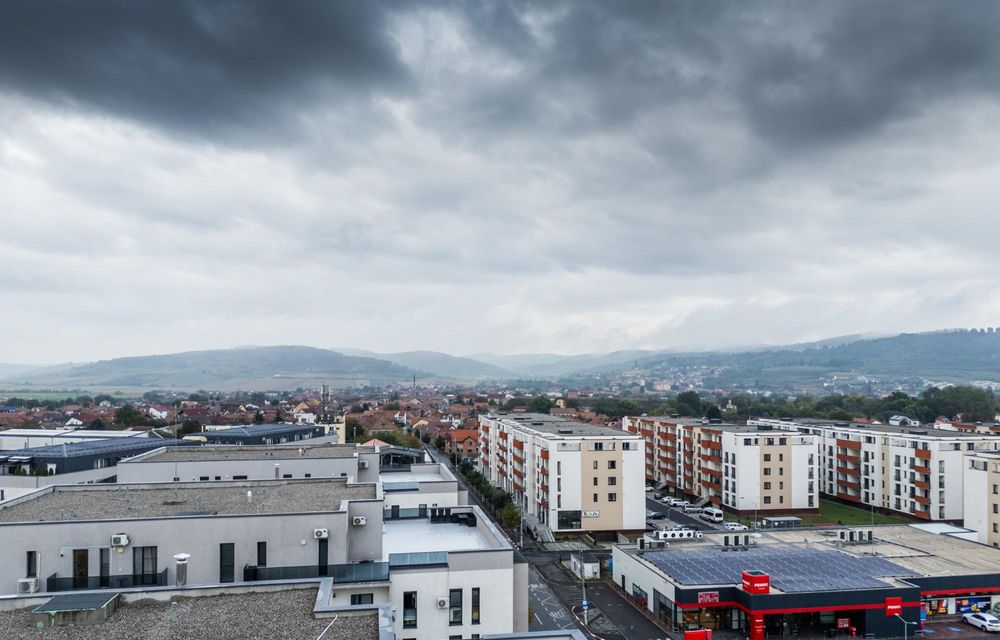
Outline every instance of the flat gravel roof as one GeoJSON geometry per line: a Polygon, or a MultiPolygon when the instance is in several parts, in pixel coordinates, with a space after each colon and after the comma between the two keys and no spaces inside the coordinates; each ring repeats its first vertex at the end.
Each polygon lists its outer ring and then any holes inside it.
{"type": "Polygon", "coordinates": [[[175,598],[175,603],[146,600],[124,604],[104,623],[92,626],[56,627],[37,628],[32,620],[31,608],[0,612],[0,625],[5,639],[130,640],[141,638],[148,640],[243,640],[247,638],[266,638],[270,640],[314,640],[328,627],[323,640],[375,640],[379,638],[377,613],[373,612],[354,616],[340,615],[334,623],[333,618],[314,618],[312,614],[318,589],[311,588],[263,592],[175,598]]]}
{"type": "Polygon", "coordinates": [[[72,485],[53,486],[48,490],[28,498],[0,505],[0,523],[64,521],[77,520],[111,520],[202,515],[239,515],[337,511],[342,500],[368,500],[377,498],[375,484],[348,485],[344,479],[316,479],[312,480],[273,480],[203,483],[72,485]],[[252,501],[247,500],[247,491],[252,491],[252,501]]]}
{"type": "Polygon", "coordinates": [[[239,461],[262,460],[280,460],[304,458],[314,459],[333,458],[349,458],[358,453],[370,452],[369,450],[359,449],[353,445],[345,446],[316,446],[302,445],[298,447],[288,445],[278,446],[243,446],[209,446],[173,448],[155,452],[136,460],[136,462],[173,462],[218,461],[234,460],[239,461]]]}

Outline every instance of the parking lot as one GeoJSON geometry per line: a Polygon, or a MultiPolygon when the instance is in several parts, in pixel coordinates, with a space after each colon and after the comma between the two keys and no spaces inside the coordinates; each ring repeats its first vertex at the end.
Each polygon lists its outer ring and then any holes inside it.
{"type": "Polygon", "coordinates": [[[712,523],[701,518],[696,514],[684,513],[682,509],[674,508],[653,499],[653,492],[647,492],[646,497],[647,522],[651,527],[659,530],[672,528],[677,525],[686,525],[701,531],[718,530],[724,530],[722,523],[712,523]],[[648,517],[650,512],[665,515],[665,519],[652,519],[648,517]]]}

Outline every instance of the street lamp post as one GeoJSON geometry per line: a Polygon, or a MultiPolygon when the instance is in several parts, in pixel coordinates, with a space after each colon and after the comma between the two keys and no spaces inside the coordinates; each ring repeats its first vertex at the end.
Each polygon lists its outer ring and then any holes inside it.
{"type": "Polygon", "coordinates": [[[589,603],[587,602],[586,589],[585,573],[581,562],[580,568],[582,592],[582,601],[584,621],[584,625],[588,627],[588,617],[589,603]]]}

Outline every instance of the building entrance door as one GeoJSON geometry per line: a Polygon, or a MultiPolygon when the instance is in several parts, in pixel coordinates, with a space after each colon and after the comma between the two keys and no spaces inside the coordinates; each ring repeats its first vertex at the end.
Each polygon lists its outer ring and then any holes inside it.
{"type": "Polygon", "coordinates": [[[83,589],[87,588],[88,577],[89,573],[89,551],[86,549],[75,549],[73,552],[73,587],[76,589],[83,589]]]}

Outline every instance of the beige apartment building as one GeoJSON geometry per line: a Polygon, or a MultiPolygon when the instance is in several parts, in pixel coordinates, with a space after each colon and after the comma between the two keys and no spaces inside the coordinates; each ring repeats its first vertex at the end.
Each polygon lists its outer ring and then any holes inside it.
{"type": "Polygon", "coordinates": [[[645,529],[645,505],[642,438],[616,429],[566,420],[552,415],[523,413],[480,416],[479,430],[480,470],[496,486],[510,493],[525,513],[553,532],[590,532],[641,531],[645,529]]]}
{"type": "Polygon", "coordinates": [[[939,429],[931,427],[837,422],[813,419],[762,419],[749,419],[749,424],[787,430],[794,433],[812,435],[820,439],[819,484],[820,492],[844,501],[900,513],[924,520],[958,521],[964,519],[963,478],[969,455],[997,451],[1000,447],[1000,438],[995,434],[939,429]]]}
{"type": "Polygon", "coordinates": [[[819,440],[814,435],[795,433],[773,427],[716,423],[699,419],[642,416],[623,418],[623,429],[641,436],[646,443],[644,464],[646,481],[687,496],[704,499],[738,513],[768,512],[775,513],[815,512],[818,508],[818,472],[819,440]]]}

